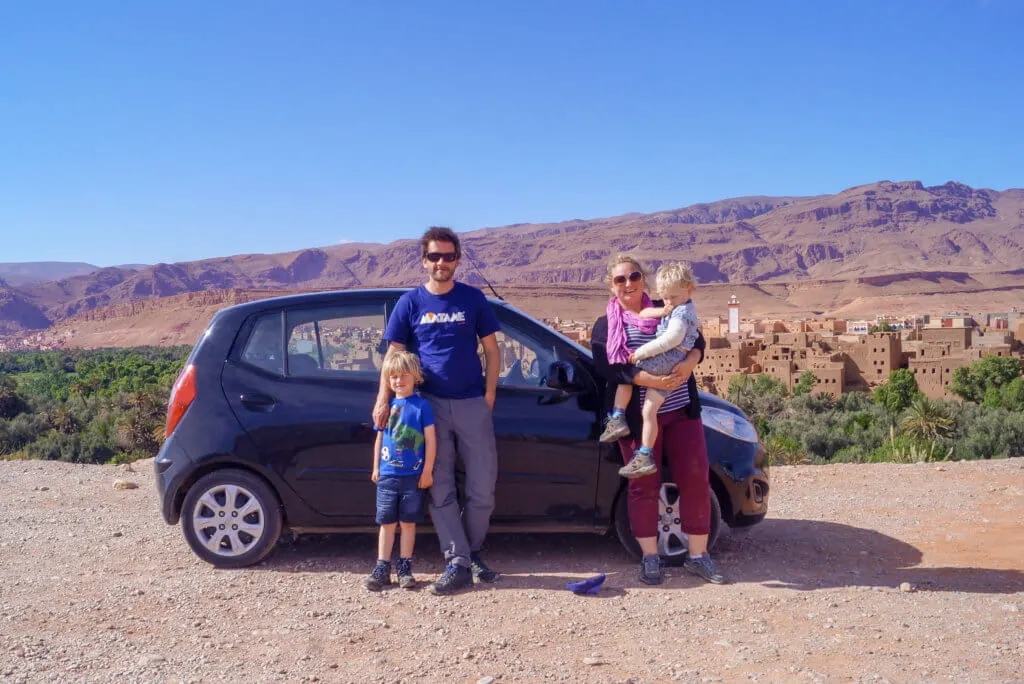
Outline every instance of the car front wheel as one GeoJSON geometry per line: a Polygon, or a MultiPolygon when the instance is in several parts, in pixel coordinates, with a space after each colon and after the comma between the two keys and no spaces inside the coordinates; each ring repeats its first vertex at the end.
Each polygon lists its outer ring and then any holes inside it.
{"type": "MultiPolygon", "coordinates": [[[[664,482],[661,487],[659,497],[657,542],[659,554],[667,565],[681,565],[686,556],[688,548],[688,535],[682,530],[679,509],[680,500],[678,488],[674,483],[664,482]]],[[[639,545],[630,528],[628,516],[628,493],[624,488],[616,500],[614,515],[614,522],[617,535],[625,550],[636,559],[640,559],[642,555],[639,545]]],[[[716,544],[722,522],[720,504],[714,491],[709,488],[710,504],[710,532],[708,542],[709,550],[716,544]]]]}
{"type": "Polygon", "coordinates": [[[224,469],[209,473],[198,480],[185,497],[181,518],[183,533],[191,548],[201,558],[219,568],[239,568],[259,562],[273,550],[282,528],[282,519],[280,503],[275,493],[262,479],[246,471],[234,469],[224,469]]]}

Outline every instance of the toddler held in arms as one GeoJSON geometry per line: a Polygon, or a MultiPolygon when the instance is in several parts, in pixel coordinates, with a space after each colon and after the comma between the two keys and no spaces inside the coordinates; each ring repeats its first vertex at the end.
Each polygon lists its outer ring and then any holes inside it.
{"type": "MultiPolygon", "coordinates": [[[[655,339],[641,346],[630,354],[629,361],[652,375],[668,375],[676,365],[683,361],[696,342],[698,336],[699,320],[691,299],[695,284],[695,278],[688,264],[677,262],[663,265],[657,272],[656,284],[665,306],[643,309],[638,315],[643,318],[660,318],[655,339]]],[[[657,414],[668,393],[652,388],[646,388],[642,410],[643,423],[640,447],[629,462],[618,471],[621,476],[631,479],[653,474],[657,469],[653,461],[653,448],[658,436],[657,414]]],[[[631,384],[619,384],[616,389],[614,407],[599,441],[612,442],[630,434],[624,413],[634,390],[631,384]]]]}

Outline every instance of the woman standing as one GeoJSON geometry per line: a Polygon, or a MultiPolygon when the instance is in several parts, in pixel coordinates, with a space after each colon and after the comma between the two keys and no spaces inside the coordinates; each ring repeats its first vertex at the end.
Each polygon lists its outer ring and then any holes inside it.
{"type": "MultiPolygon", "coordinates": [[[[645,292],[646,272],[638,260],[628,255],[619,255],[609,263],[608,278],[611,295],[607,314],[596,321],[590,336],[596,368],[609,387],[624,383],[670,391],[658,413],[659,435],[652,453],[658,472],[628,481],[628,511],[630,527],[643,552],[639,580],[647,584],[660,584],[663,576],[662,562],[657,549],[657,524],[662,465],[667,461],[674,483],[678,486],[681,525],[688,538],[689,553],[682,567],[710,582],[721,584],[728,582],[706,551],[710,529],[710,498],[707,456],[696,383],[692,372],[703,356],[705,341],[701,335],[687,357],[667,376],[654,376],[627,363],[609,362],[609,349],[613,351],[612,358],[619,360],[622,347],[632,351],[655,337],[654,326],[636,315],[652,302],[645,292]]],[[[644,390],[634,392],[625,412],[631,435],[618,441],[625,462],[640,445],[641,407],[644,395],[644,390]]],[[[613,392],[605,392],[607,408],[611,408],[613,392]]]]}

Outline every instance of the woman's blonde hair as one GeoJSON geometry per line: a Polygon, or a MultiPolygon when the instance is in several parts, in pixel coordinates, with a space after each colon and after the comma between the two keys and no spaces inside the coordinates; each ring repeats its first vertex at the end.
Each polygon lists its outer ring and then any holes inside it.
{"type": "Polygon", "coordinates": [[[656,280],[659,293],[663,293],[664,289],[671,286],[686,287],[696,286],[697,282],[690,265],[685,262],[671,262],[662,265],[658,270],[656,276],[656,280]]]}
{"type": "Polygon", "coordinates": [[[607,275],[608,285],[612,284],[613,271],[615,267],[622,263],[629,263],[639,271],[646,278],[648,274],[647,270],[639,260],[633,256],[627,253],[620,253],[615,256],[609,261],[607,269],[607,275]]]}
{"type": "Polygon", "coordinates": [[[392,349],[386,355],[383,361],[381,372],[384,377],[389,377],[394,374],[409,373],[413,376],[415,385],[423,384],[423,376],[421,366],[418,357],[414,354],[410,352],[402,350],[392,349]]]}

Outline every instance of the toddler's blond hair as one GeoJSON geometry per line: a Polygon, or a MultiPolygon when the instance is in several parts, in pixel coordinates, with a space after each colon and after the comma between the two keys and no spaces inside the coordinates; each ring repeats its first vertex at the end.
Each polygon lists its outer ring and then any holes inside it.
{"type": "Polygon", "coordinates": [[[691,267],[687,262],[671,262],[661,266],[658,270],[656,276],[656,281],[659,293],[662,293],[666,287],[676,286],[684,288],[693,286],[695,287],[697,283],[691,267]]]}
{"type": "Polygon", "coordinates": [[[383,362],[381,372],[384,377],[389,377],[394,374],[409,373],[413,376],[414,382],[417,386],[423,383],[423,376],[421,366],[418,357],[414,354],[410,352],[402,350],[392,349],[386,355],[383,362]]]}

